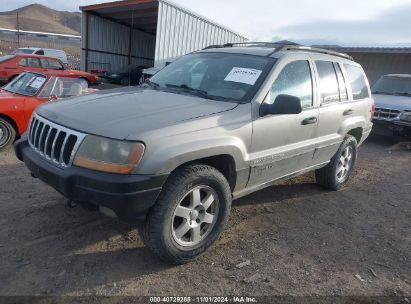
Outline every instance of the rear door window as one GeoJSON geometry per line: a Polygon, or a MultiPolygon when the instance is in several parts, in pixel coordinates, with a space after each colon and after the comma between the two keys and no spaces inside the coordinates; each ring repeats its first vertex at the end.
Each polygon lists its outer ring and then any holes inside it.
{"type": "Polygon", "coordinates": [[[27,58],[27,66],[33,68],[41,68],[40,62],[38,58],[27,58]]]}
{"type": "Polygon", "coordinates": [[[336,102],[340,102],[340,94],[339,85],[336,73],[333,62],[325,61],[317,61],[315,62],[319,76],[319,88],[321,96],[321,103],[324,104],[336,102]]]}
{"type": "Polygon", "coordinates": [[[42,67],[46,69],[52,69],[59,70],[63,69],[63,67],[61,63],[57,60],[55,60],[47,58],[42,58],[40,59],[42,67]]]}
{"type": "Polygon", "coordinates": [[[366,80],[363,70],[360,67],[349,64],[344,64],[352,90],[353,98],[354,100],[358,100],[368,98],[370,97],[369,92],[368,86],[366,80]]]}
{"type": "Polygon", "coordinates": [[[37,55],[44,55],[44,51],[43,50],[39,50],[34,53],[37,55]]]}

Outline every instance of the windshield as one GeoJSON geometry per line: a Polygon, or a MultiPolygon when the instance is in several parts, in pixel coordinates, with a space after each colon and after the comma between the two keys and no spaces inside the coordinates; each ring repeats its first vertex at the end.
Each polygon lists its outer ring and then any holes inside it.
{"type": "Polygon", "coordinates": [[[376,84],[372,87],[372,93],[377,94],[400,95],[407,95],[411,96],[411,77],[386,76],[384,76],[378,80],[376,84]]]}
{"type": "Polygon", "coordinates": [[[13,54],[31,54],[35,51],[32,49],[15,49],[17,50],[13,51],[13,54]]]}
{"type": "Polygon", "coordinates": [[[37,93],[46,81],[47,77],[39,74],[29,73],[22,73],[15,79],[4,87],[2,88],[5,90],[14,93],[29,96],[33,96],[37,94],[37,93]]]}
{"type": "Polygon", "coordinates": [[[162,89],[168,89],[198,96],[209,99],[242,102],[249,102],[252,98],[261,84],[264,78],[273,64],[275,59],[266,57],[239,54],[217,53],[196,53],[185,56],[165,67],[151,78],[149,83],[154,87],[162,89]]]}

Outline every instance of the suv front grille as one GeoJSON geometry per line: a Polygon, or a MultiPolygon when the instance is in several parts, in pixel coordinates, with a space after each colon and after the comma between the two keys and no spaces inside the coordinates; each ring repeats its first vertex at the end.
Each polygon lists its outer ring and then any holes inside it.
{"type": "Polygon", "coordinates": [[[30,146],[39,154],[46,159],[61,167],[65,168],[71,166],[75,154],[80,144],[86,135],[56,124],[45,119],[36,114],[33,114],[28,131],[28,137],[30,146]]]}
{"type": "Polygon", "coordinates": [[[375,119],[386,120],[392,120],[398,118],[401,112],[400,110],[389,109],[385,108],[376,108],[375,110],[374,117],[375,119]]]}

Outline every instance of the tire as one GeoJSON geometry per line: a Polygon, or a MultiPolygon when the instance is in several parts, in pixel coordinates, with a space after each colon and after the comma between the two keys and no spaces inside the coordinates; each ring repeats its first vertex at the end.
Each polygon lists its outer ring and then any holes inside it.
{"type": "Polygon", "coordinates": [[[230,187],[225,177],[219,171],[212,167],[200,164],[192,164],[179,169],[169,177],[155,205],[148,215],[146,222],[139,227],[141,237],[148,248],[162,259],[176,265],[183,264],[191,261],[205,253],[219,237],[224,229],[230,213],[232,197],[230,187]]]}
{"type": "Polygon", "coordinates": [[[0,152],[7,149],[8,148],[12,145],[16,138],[16,131],[14,127],[10,122],[9,120],[0,117],[0,152]]]}
{"type": "Polygon", "coordinates": [[[351,175],[357,159],[357,148],[358,146],[357,141],[352,135],[347,135],[344,140],[336,154],[333,157],[328,165],[320,169],[315,171],[316,181],[319,185],[330,190],[338,191],[344,186],[349,179],[351,175]]]}
{"type": "Polygon", "coordinates": [[[83,90],[85,86],[88,88],[90,88],[91,84],[86,78],[79,78],[80,84],[83,88],[83,90]]]}

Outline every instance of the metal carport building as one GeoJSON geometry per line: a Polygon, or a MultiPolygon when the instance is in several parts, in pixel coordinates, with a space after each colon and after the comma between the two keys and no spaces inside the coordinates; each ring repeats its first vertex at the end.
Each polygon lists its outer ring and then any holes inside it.
{"type": "Polygon", "coordinates": [[[243,42],[247,40],[245,37],[177,5],[165,0],[128,0],[79,7],[82,12],[82,43],[81,66],[82,70],[89,71],[95,69],[103,69],[115,72],[127,65],[141,65],[148,66],[161,65],[168,61],[193,51],[201,49],[209,45],[233,42],[243,42]]]}

